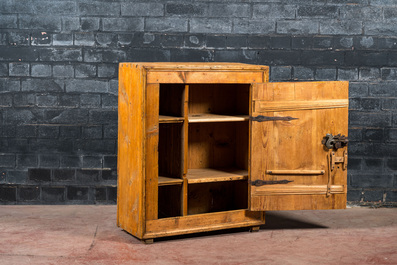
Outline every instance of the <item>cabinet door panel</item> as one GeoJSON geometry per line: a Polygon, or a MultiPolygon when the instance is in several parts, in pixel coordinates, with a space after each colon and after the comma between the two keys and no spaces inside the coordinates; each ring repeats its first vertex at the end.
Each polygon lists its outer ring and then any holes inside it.
{"type": "Polygon", "coordinates": [[[250,124],[251,128],[250,147],[250,210],[256,211],[271,210],[286,210],[339,209],[346,208],[347,150],[345,146],[338,149],[329,149],[322,143],[323,139],[327,134],[347,136],[348,118],[348,82],[300,82],[298,83],[271,83],[253,84],[251,92],[252,98],[250,124]]]}

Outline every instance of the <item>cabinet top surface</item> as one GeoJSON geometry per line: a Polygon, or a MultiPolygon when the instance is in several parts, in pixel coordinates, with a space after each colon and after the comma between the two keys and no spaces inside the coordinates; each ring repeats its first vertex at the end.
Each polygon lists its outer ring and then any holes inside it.
{"type": "Polygon", "coordinates": [[[254,70],[258,71],[268,70],[268,66],[261,65],[257,65],[238,63],[229,63],[207,62],[203,63],[197,62],[156,62],[152,63],[148,62],[123,62],[125,63],[120,63],[120,67],[142,68],[156,70],[254,70]]]}

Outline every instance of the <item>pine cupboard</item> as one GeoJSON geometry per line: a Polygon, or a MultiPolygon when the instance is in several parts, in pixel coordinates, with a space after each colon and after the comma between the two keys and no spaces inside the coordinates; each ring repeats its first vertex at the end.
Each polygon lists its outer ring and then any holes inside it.
{"type": "Polygon", "coordinates": [[[264,222],[264,212],[271,210],[294,210],[343,209],[346,205],[347,177],[348,81],[269,83],[269,68],[265,66],[234,63],[121,63],[119,67],[118,138],[118,178],[117,225],[132,235],[150,244],[154,238],[230,228],[247,227],[257,231],[264,222]]]}

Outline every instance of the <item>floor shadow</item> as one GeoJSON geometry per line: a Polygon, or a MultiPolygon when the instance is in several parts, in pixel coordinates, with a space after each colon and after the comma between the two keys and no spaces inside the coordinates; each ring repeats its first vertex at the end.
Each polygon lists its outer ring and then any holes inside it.
{"type": "MultiPolygon", "coordinates": [[[[323,229],[328,227],[311,222],[307,222],[287,216],[283,216],[283,214],[270,212],[266,212],[265,218],[266,224],[261,226],[261,230],[267,230],[290,229],[323,229]]],[[[173,240],[177,240],[197,238],[201,238],[209,236],[218,236],[227,235],[249,231],[249,227],[245,227],[243,228],[237,228],[206,232],[196,233],[184,235],[174,236],[159,238],[155,239],[155,242],[159,242],[173,240]]]]}
{"type": "Polygon", "coordinates": [[[246,228],[237,228],[221,230],[204,232],[188,234],[184,235],[171,236],[167,237],[156,238],[154,241],[157,242],[177,240],[187,239],[200,238],[208,237],[213,236],[218,236],[234,234],[238,233],[247,232],[249,231],[249,228],[245,227],[246,228]]]}
{"type": "Polygon", "coordinates": [[[281,213],[275,212],[266,212],[265,218],[266,222],[265,225],[261,226],[261,229],[275,230],[278,229],[312,229],[327,228],[329,227],[325,226],[311,222],[303,221],[289,216],[285,216],[281,213]]]}

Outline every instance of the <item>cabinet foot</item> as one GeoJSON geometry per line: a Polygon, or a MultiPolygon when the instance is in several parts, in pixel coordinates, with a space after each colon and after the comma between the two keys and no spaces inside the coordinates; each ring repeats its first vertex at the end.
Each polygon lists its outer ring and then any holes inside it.
{"type": "Polygon", "coordinates": [[[146,239],[142,240],[144,244],[153,244],[154,243],[154,239],[146,239]]]}
{"type": "Polygon", "coordinates": [[[258,232],[260,228],[260,226],[253,226],[255,227],[250,227],[250,230],[248,231],[253,232],[258,232]]]}

